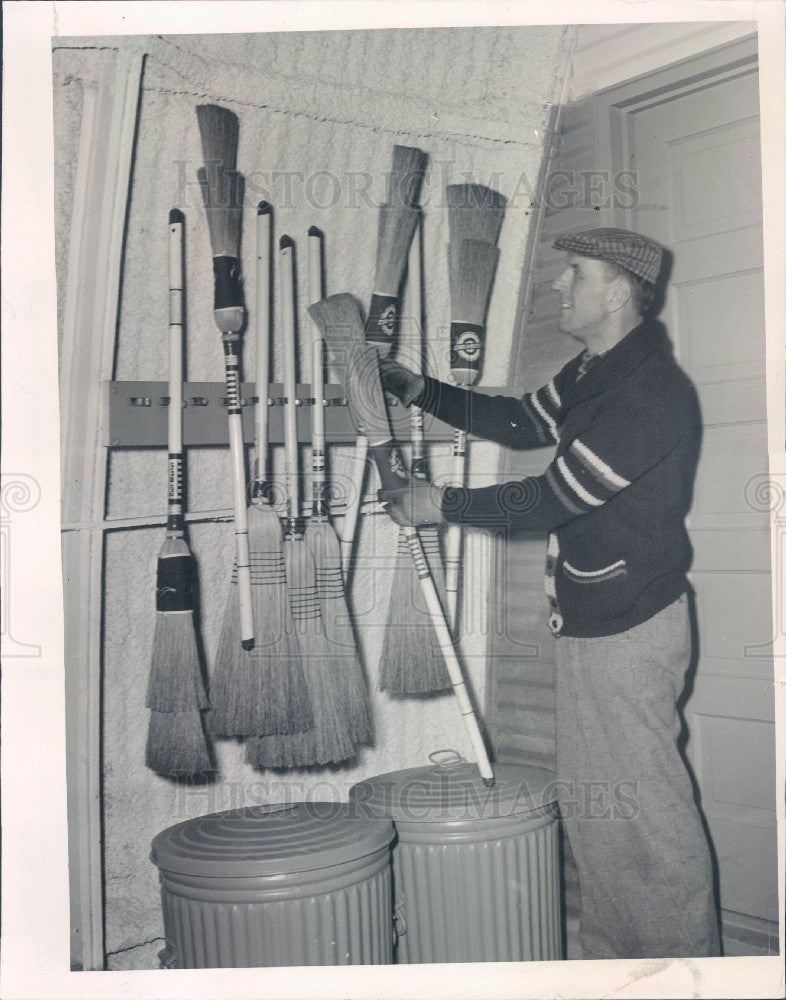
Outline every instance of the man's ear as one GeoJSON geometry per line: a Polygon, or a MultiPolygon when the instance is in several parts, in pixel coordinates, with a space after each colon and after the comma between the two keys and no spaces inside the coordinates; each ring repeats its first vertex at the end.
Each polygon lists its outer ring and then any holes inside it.
{"type": "Polygon", "coordinates": [[[632,290],[628,280],[621,274],[615,276],[609,283],[607,295],[607,302],[609,311],[614,312],[624,307],[626,303],[630,301],[632,294],[632,290]]]}

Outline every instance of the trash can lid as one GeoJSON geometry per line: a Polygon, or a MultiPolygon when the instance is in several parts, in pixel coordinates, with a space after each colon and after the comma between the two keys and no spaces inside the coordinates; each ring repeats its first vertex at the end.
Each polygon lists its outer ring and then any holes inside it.
{"type": "Polygon", "coordinates": [[[495,784],[490,789],[484,785],[476,764],[453,758],[427,766],[385,773],[355,784],[349,792],[351,802],[355,802],[361,816],[390,816],[394,821],[414,823],[441,820],[469,823],[504,818],[551,808],[556,799],[554,774],[541,768],[510,764],[493,765],[495,784]]]}
{"type": "Polygon", "coordinates": [[[391,820],[359,816],[350,804],[330,802],[304,802],[288,805],[257,806],[225,811],[187,820],[162,831],[153,839],[151,859],[163,872],[214,877],[246,877],[288,874],[311,871],[363,858],[390,844],[394,833],[391,820]]]}

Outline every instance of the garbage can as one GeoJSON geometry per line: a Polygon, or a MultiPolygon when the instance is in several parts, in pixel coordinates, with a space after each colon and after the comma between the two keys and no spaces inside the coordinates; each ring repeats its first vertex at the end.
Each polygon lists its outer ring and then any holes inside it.
{"type": "Polygon", "coordinates": [[[169,967],[188,968],[381,964],[392,962],[393,927],[392,920],[390,845],[395,832],[389,819],[356,818],[346,804],[319,802],[277,807],[252,807],[221,812],[185,821],[161,832],[153,839],[151,859],[159,869],[164,924],[169,967]]]}
{"type": "Polygon", "coordinates": [[[486,789],[475,765],[461,761],[386,773],[354,785],[349,791],[359,815],[392,817],[398,836],[393,851],[393,890],[397,939],[396,962],[408,963],[550,960],[562,958],[557,812],[552,775],[543,769],[505,764],[495,765],[495,786],[486,789]]]}

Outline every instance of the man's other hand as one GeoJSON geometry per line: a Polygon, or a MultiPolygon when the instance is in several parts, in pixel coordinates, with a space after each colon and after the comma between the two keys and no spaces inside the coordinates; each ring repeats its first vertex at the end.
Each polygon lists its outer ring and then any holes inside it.
{"type": "Polygon", "coordinates": [[[443,521],[442,509],[441,505],[444,489],[427,482],[415,482],[402,490],[378,490],[378,499],[387,505],[387,511],[395,522],[404,527],[438,524],[443,521]]]}

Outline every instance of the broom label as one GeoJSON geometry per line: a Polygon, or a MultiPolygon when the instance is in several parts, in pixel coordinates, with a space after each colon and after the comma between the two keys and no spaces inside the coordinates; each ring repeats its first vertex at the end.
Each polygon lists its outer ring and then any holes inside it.
{"type": "Polygon", "coordinates": [[[159,560],[157,571],[156,598],[156,610],[160,612],[173,612],[193,610],[192,579],[192,559],[190,555],[166,557],[159,560]]]}
{"type": "Polygon", "coordinates": [[[461,378],[456,380],[471,384],[479,377],[484,345],[484,329],[481,325],[458,322],[452,322],[451,327],[450,366],[452,374],[461,373],[461,378]]]}
{"type": "Polygon", "coordinates": [[[372,294],[368,317],[365,328],[365,336],[368,343],[390,350],[393,344],[398,316],[398,296],[372,294]]]}

